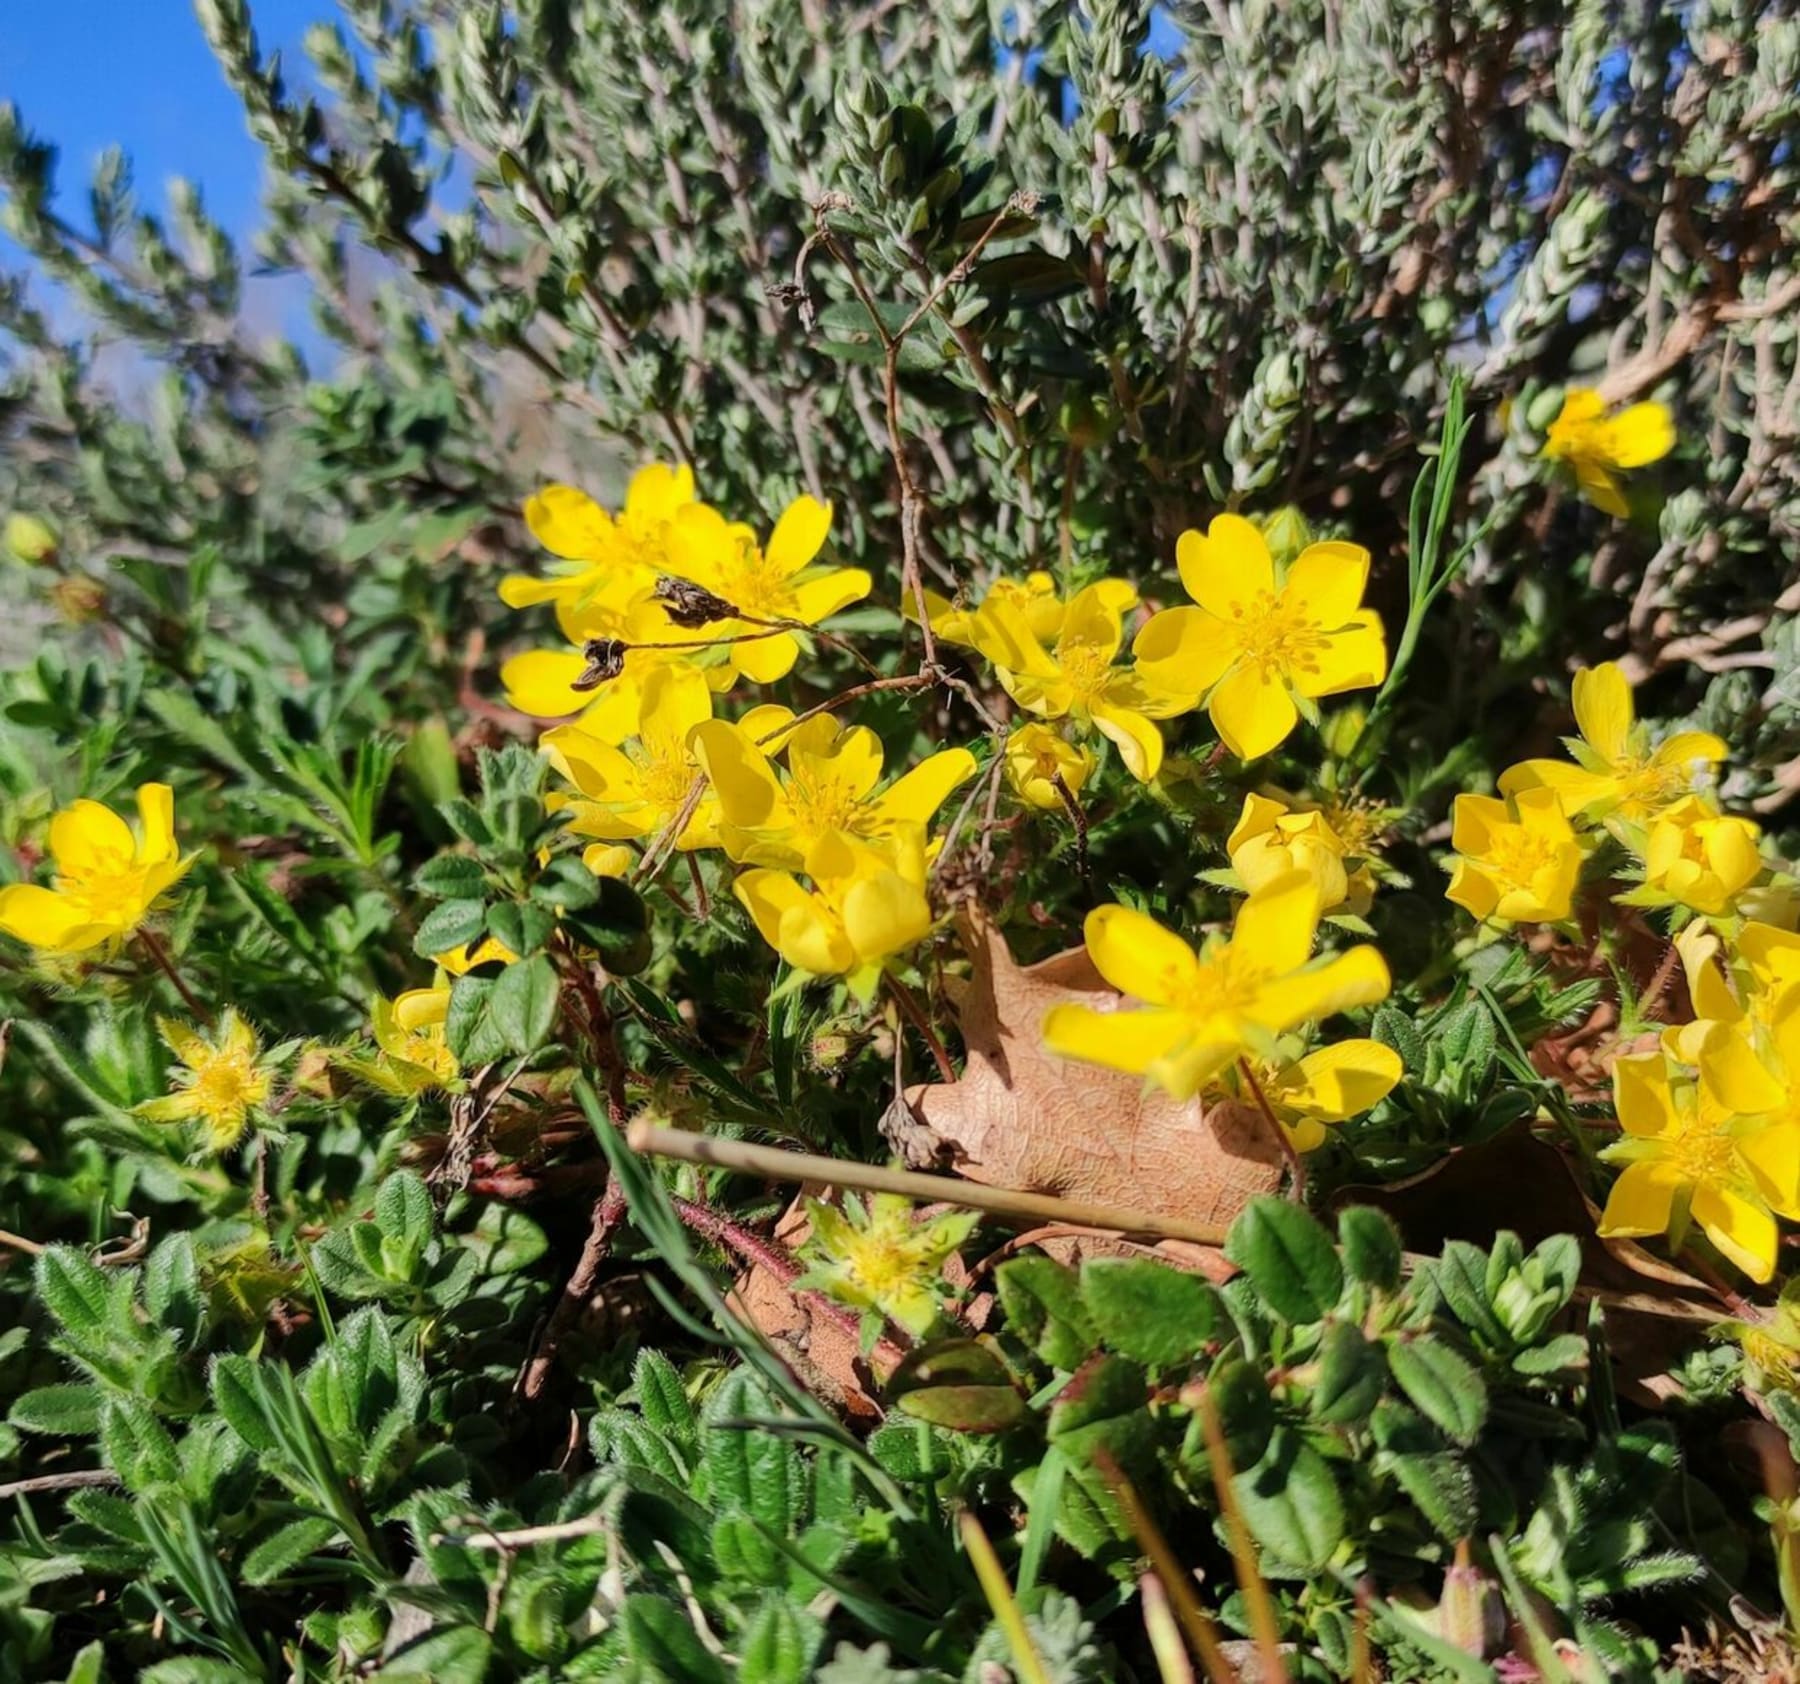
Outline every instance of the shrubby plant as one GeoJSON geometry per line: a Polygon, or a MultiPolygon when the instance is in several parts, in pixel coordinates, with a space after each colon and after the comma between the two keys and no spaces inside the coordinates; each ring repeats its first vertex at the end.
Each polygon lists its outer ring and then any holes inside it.
{"type": "Polygon", "coordinates": [[[265,53],[244,0],[198,0],[198,18],[269,162],[266,226],[242,251],[184,183],[152,210],[110,153],[78,207],[23,113],[0,106],[4,226],[28,265],[0,285],[0,495],[6,556],[0,1174],[0,1673],[57,1680],[980,1680],[1773,1677],[1794,1667],[1800,1344],[1785,1256],[1799,1212],[1793,710],[1799,22],[1786,7],[1069,4],[1005,9],[343,0],[294,67],[265,53]],[[264,270],[300,276],[313,318],[298,343],[257,339],[243,305],[264,270]]]}

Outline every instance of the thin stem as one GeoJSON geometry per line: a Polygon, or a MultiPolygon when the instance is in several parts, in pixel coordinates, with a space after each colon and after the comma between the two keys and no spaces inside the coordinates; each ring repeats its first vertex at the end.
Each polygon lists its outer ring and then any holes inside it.
{"type": "Polygon", "coordinates": [[[136,933],[141,943],[154,962],[173,986],[197,1022],[210,1027],[214,1021],[212,1011],[200,1001],[177,971],[167,950],[157,935],[146,925],[139,927],[136,933]]]}
{"type": "Polygon", "coordinates": [[[1287,1159],[1293,1178],[1292,1196],[1298,1202],[1304,1202],[1306,1186],[1306,1174],[1302,1158],[1275,1113],[1247,1058],[1239,1058],[1238,1065],[1240,1074],[1250,1091],[1271,1133],[1287,1159]]]}
{"type": "Polygon", "coordinates": [[[1079,873],[1086,898],[1090,903],[1095,899],[1089,854],[1089,835],[1087,815],[1060,771],[1053,771],[1051,781],[1073,824],[1077,840],[1079,873]]]}
{"type": "Polygon", "coordinates": [[[907,986],[889,972],[883,979],[899,1012],[925,1043],[945,1084],[952,1084],[958,1079],[946,1049],[931,1023],[907,986]]]}

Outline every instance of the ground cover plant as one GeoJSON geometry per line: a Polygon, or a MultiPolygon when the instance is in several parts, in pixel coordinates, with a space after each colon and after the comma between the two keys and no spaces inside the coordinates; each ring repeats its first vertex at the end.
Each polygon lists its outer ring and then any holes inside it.
{"type": "Polygon", "coordinates": [[[269,161],[266,229],[240,251],[186,184],[152,206],[115,153],[80,187],[14,108],[0,107],[3,226],[26,262],[0,286],[0,476],[9,614],[0,692],[0,1676],[73,1681],[966,1681],[1794,1677],[1800,1604],[1800,867],[1796,867],[1800,20],[1789,5],[1090,4],[788,7],[763,0],[345,0],[288,66],[263,52],[244,0],[198,0],[197,15],[269,161]],[[314,320],[298,344],[256,337],[240,308],[252,268],[303,276],[314,320]]]}

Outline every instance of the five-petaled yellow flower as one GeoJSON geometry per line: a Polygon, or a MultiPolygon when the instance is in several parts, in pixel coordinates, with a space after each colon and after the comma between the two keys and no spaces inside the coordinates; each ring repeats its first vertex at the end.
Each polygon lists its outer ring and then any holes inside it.
{"type": "Polygon", "coordinates": [[[1625,1136],[1600,1155],[1626,1166],[1609,1195],[1598,1230],[1602,1236],[1643,1236],[1669,1232],[1678,1246],[1690,1218],[1725,1256],[1757,1282],[1773,1275],[1780,1237],[1775,1215],[1800,1219],[1800,1121],[1745,1118],[1722,1107],[1710,1084],[1659,1051],[1617,1058],[1614,1065],[1615,1104],[1625,1136]]]}
{"type": "Polygon", "coordinates": [[[1748,819],[1720,814],[1710,803],[1697,796],[1688,796],[1663,810],[1649,825],[1643,853],[1645,876],[1642,888],[1620,897],[1627,903],[1685,907],[1712,918],[1732,914],[1738,897],[1763,871],[1758,826],[1748,819]]]}
{"type": "Polygon", "coordinates": [[[1511,767],[1499,780],[1500,793],[1513,796],[1531,788],[1551,788],[1570,817],[1583,817],[1593,822],[1614,819],[1627,823],[1644,821],[1696,788],[1706,770],[1727,757],[1726,743],[1710,732],[1676,732],[1652,750],[1646,727],[1636,721],[1630,685],[1618,665],[1609,662],[1578,671],[1572,685],[1572,704],[1581,739],[1566,740],[1574,763],[1545,759],[1530,760],[1511,767]]]}
{"type": "Polygon", "coordinates": [[[546,578],[515,573],[502,581],[498,594],[509,607],[520,608],[548,602],[578,606],[595,590],[621,582],[649,588],[665,568],[669,525],[680,510],[696,502],[694,478],[689,467],[653,464],[638,470],[629,483],[624,507],[616,518],[578,488],[552,483],[527,500],[524,510],[527,526],[540,544],[565,563],[546,578]]]}
{"type": "Polygon", "coordinates": [[[1015,793],[1030,806],[1047,811],[1067,811],[1067,801],[1077,796],[1096,767],[1095,755],[1085,745],[1068,741],[1055,726],[1034,722],[1013,728],[1008,736],[1005,751],[1008,780],[1015,793]]]}
{"type": "Polygon", "coordinates": [[[157,1019],[159,1034],[181,1064],[171,1075],[176,1088],[169,1095],[137,1105],[136,1114],[154,1123],[195,1122],[201,1124],[208,1149],[223,1154],[241,1139],[255,1112],[267,1102],[273,1080],[254,1029],[233,1009],[225,1010],[214,1033],[206,1034],[188,1024],[166,1018],[157,1019]]]}
{"type": "Polygon", "coordinates": [[[1583,858],[1582,848],[1554,790],[1525,789],[1509,800],[1475,794],[1458,794],[1453,807],[1452,846],[1456,850],[1447,897],[1482,921],[1497,919],[1509,922],[1558,922],[1569,917],[1583,858]]]}
{"type": "Polygon", "coordinates": [[[996,600],[991,592],[971,621],[973,644],[992,663],[1003,686],[1022,708],[1045,719],[1071,719],[1076,725],[1090,725],[1116,745],[1129,772],[1143,782],[1154,779],[1161,767],[1165,745],[1154,721],[1191,710],[1194,699],[1152,687],[1138,671],[1115,664],[1125,638],[1119,592],[1104,581],[1084,588],[1067,604],[1053,646],[1048,649],[1033,630],[1029,614],[1012,600],[996,600]]]}
{"type": "Polygon", "coordinates": [[[1670,410],[1659,402],[1637,403],[1609,417],[1603,397],[1595,390],[1577,387],[1568,389],[1560,413],[1550,425],[1542,454],[1546,460],[1569,462],[1584,498],[1605,512],[1623,518],[1630,511],[1617,473],[1656,462],[1674,448],[1675,434],[1670,410]]]}
{"type": "Polygon", "coordinates": [[[1069,1003],[1051,1008],[1042,1027],[1046,1046],[1064,1056],[1144,1075],[1179,1100],[1191,1098],[1239,1059],[1268,1060],[1277,1053],[1277,1037],[1299,1025],[1384,999],[1391,985],[1386,963],[1372,946],[1357,946],[1314,964],[1311,954],[1322,911],[1311,876],[1296,871],[1263,887],[1240,905],[1230,939],[1213,938],[1200,953],[1145,914],[1119,905],[1102,906],[1089,914],[1084,928],[1088,953],[1105,981],[1142,1005],[1113,1011],[1069,1003]]]}
{"type": "Polygon", "coordinates": [[[1359,915],[1368,909],[1375,887],[1366,866],[1349,867],[1349,849],[1320,809],[1292,811],[1281,801],[1250,792],[1226,845],[1231,864],[1247,891],[1253,892],[1279,877],[1299,870],[1312,877],[1327,915],[1341,910],[1359,915]]]}
{"type": "Polygon", "coordinates": [[[830,568],[815,573],[811,566],[826,540],[832,516],[831,506],[804,494],[790,503],[777,522],[766,547],[760,546],[751,527],[729,521],[707,505],[691,503],[678,512],[669,529],[668,572],[703,588],[745,617],[713,620],[684,636],[715,641],[734,671],[755,682],[773,682],[790,672],[802,647],[793,629],[770,629],[772,624],[811,627],[870,593],[870,574],[858,568],[830,568]]]}
{"type": "MultiPolygon", "coordinates": [[[[1033,637],[1046,646],[1053,645],[1061,632],[1068,605],[1059,595],[1052,575],[1036,570],[1021,580],[1004,577],[995,579],[976,608],[959,607],[931,590],[924,593],[931,629],[938,640],[981,649],[980,614],[1004,610],[1018,614],[1033,637]]],[[[1137,588],[1121,579],[1102,579],[1094,585],[1122,616],[1138,604],[1137,588]]],[[[906,618],[916,619],[916,607],[909,601],[903,605],[906,618]]]]}
{"type": "Polygon", "coordinates": [[[460,1068],[447,1040],[447,1023],[452,989],[441,978],[429,987],[405,991],[392,1001],[378,995],[371,1008],[371,1027],[377,1050],[376,1058],[340,1057],[339,1062],[375,1087],[399,1097],[414,1097],[436,1089],[451,1090],[459,1085],[460,1068]]]}
{"type": "Polygon", "coordinates": [[[1369,568],[1369,552],[1357,545],[1336,541],[1313,543],[1300,552],[1278,584],[1268,544],[1254,525],[1239,515],[1223,514],[1211,521],[1207,533],[1185,531],[1178,542],[1177,561],[1183,585],[1196,605],[1162,610],[1139,632],[1132,648],[1145,679],[1162,690],[1204,697],[1211,722],[1229,751],[1246,761],[1268,753],[1281,744],[1317,699],[1380,684],[1387,674],[1387,652],[1379,616],[1360,606],[1369,568]]]}
{"type": "Polygon", "coordinates": [[[1347,1039],[1321,1047],[1299,1058],[1274,1060],[1255,1072],[1261,1094],[1297,1152],[1311,1152],[1324,1143],[1329,1127],[1365,1113],[1387,1096],[1403,1075],[1403,1065],[1397,1051],[1371,1039],[1347,1039]]]}
{"type": "Polygon", "coordinates": [[[620,749],[588,733],[579,722],[553,729],[540,740],[542,749],[575,789],[575,795],[552,795],[548,805],[570,813],[569,833],[610,843],[660,834],[685,811],[688,815],[674,846],[688,850],[718,846],[718,801],[703,785],[702,771],[689,746],[695,728],[711,717],[712,695],[704,676],[690,666],[667,666],[654,670],[644,684],[642,716],[637,737],[620,749]]]}
{"type": "Polygon", "coordinates": [[[938,1323],[945,1290],[941,1272],[948,1258],[967,1240],[978,1219],[976,1212],[949,1212],[926,1218],[916,1217],[911,1202],[897,1195],[875,1193],[865,1206],[855,1195],[847,1196],[842,1211],[815,1198],[806,1200],[812,1232],[803,1254],[810,1266],[800,1284],[815,1286],[849,1306],[887,1318],[916,1337],[926,1337],[938,1323]]]}
{"type": "Polygon", "coordinates": [[[49,849],[57,869],[51,887],[19,883],[0,890],[0,930],[33,947],[54,954],[76,954],[124,940],[145,921],[160,898],[191,868],[195,856],[181,857],[175,838],[172,790],[163,783],[145,783],[136,791],[140,825],[136,834],[124,819],[99,802],[82,799],[55,815],[50,824],[49,849]]]}
{"type": "Polygon", "coordinates": [[[718,801],[720,841],[732,859],[749,864],[806,872],[816,878],[851,874],[858,845],[880,846],[902,829],[925,826],[956,787],[974,775],[978,765],[969,750],[958,747],[932,754],[877,794],[884,764],[880,739],[864,726],[845,729],[827,714],[800,723],[769,746],[777,754],[785,747],[786,775],[782,775],[751,729],[740,723],[713,721],[698,724],[690,738],[695,759],[707,774],[718,801]]]}
{"type": "Polygon", "coordinates": [[[732,888],[766,942],[789,964],[813,976],[843,976],[853,995],[865,1001],[873,995],[887,960],[922,940],[930,932],[932,916],[925,888],[925,839],[920,826],[893,836],[881,853],[865,846],[856,849],[853,869],[845,875],[819,879],[810,889],[787,871],[758,867],[741,873],[732,888]]]}

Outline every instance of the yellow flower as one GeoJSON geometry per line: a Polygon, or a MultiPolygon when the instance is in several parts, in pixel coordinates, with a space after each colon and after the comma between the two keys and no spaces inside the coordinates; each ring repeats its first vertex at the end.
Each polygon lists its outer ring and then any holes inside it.
{"type": "Polygon", "coordinates": [[[1086,946],[1097,969],[1111,986],[1143,1003],[1140,1009],[1105,1010],[1070,1004],[1053,1007],[1042,1024],[1045,1044],[1061,1055],[1143,1075],[1178,1099],[1190,1098],[1241,1057],[1267,1059],[1276,1052],[1276,1037],[1307,1022],[1386,998],[1391,983],[1386,965],[1374,947],[1358,946],[1314,964],[1310,960],[1322,909],[1311,877],[1297,872],[1271,882],[1241,903],[1230,939],[1215,938],[1199,953],[1143,913],[1114,904],[1097,908],[1085,921],[1086,946]]]}
{"type": "Polygon", "coordinates": [[[1263,1096],[1297,1152],[1311,1152],[1325,1141],[1327,1126],[1340,1123],[1369,1110],[1387,1096],[1403,1074],[1402,1060],[1392,1048],[1370,1039],[1348,1039],[1319,1048],[1303,1057],[1268,1064],[1256,1074],[1263,1096]]]}
{"type": "Polygon", "coordinates": [[[1508,801],[1474,794],[1457,795],[1453,810],[1452,846],[1456,850],[1447,897],[1480,920],[1498,919],[1510,922],[1558,922],[1570,916],[1573,894],[1583,860],[1582,849],[1554,791],[1528,788],[1508,801]]]}
{"type": "MultiPolygon", "coordinates": [[[[1048,572],[1033,571],[1021,581],[1003,577],[993,581],[977,608],[959,608],[933,591],[924,592],[931,628],[937,640],[980,649],[981,637],[978,615],[1005,609],[1019,615],[1036,641],[1047,646],[1054,644],[1061,631],[1068,605],[1058,594],[1053,577],[1048,572]]],[[[1137,605],[1138,593],[1134,585],[1122,579],[1103,579],[1095,586],[1122,616],[1137,605]]],[[[906,618],[916,620],[916,606],[910,600],[903,605],[906,618]]]]}
{"type": "Polygon", "coordinates": [[[1747,819],[1721,815],[1705,800],[1691,795],[1664,810],[1650,825],[1643,852],[1645,875],[1643,889],[1618,897],[1629,904],[1679,905],[1714,918],[1731,913],[1737,896],[1762,872],[1763,862],[1759,849],[1760,828],[1747,819]]]}
{"type": "Polygon", "coordinates": [[[814,878],[850,874],[858,845],[881,846],[900,829],[926,826],[953,790],[976,773],[977,763],[968,749],[950,748],[930,756],[876,795],[884,764],[880,740],[864,726],[847,729],[824,714],[803,723],[785,736],[786,777],[781,776],[749,727],[724,721],[703,722],[692,732],[692,752],[716,791],[720,816],[719,837],[729,857],[748,864],[808,872],[814,878]]]}
{"type": "Polygon", "coordinates": [[[1093,772],[1096,761],[1091,749],[1068,741],[1052,726],[1035,722],[1014,728],[1008,736],[1005,751],[1007,775],[1012,788],[1027,804],[1043,810],[1066,811],[1066,803],[1055,782],[1059,777],[1070,798],[1078,795],[1093,772]]]}
{"type": "Polygon", "coordinates": [[[1601,1157],[1627,1166],[1610,1192],[1598,1231],[1603,1237],[1671,1233],[1677,1247],[1691,1218],[1720,1251],[1755,1281],[1768,1281],[1774,1271],[1780,1237],[1775,1217],[1800,1218],[1800,1121],[1744,1118],[1722,1107],[1708,1085],[1660,1051],[1618,1058],[1614,1066],[1615,1104],[1625,1138],[1603,1150],[1601,1157]]]}
{"type": "Polygon", "coordinates": [[[172,791],[168,785],[147,782],[136,791],[140,824],[136,836],[125,820],[100,803],[83,799],[53,816],[48,845],[57,869],[51,888],[21,883],[0,889],[0,930],[40,950],[69,955],[124,940],[148,917],[158,900],[191,868],[195,856],[181,857],[175,840],[172,791]]]}
{"type": "Polygon", "coordinates": [[[1337,541],[1310,544],[1296,557],[1278,586],[1267,542],[1251,521],[1229,513],[1213,519],[1206,534],[1185,531],[1178,542],[1177,559],[1183,585],[1197,606],[1178,606],[1155,615],[1134,641],[1133,650],[1145,678],[1159,688],[1206,697],[1208,715],[1225,746],[1242,760],[1255,759],[1282,744],[1314,700],[1380,684],[1388,671],[1382,623],[1374,611],[1360,608],[1370,557],[1361,546],[1337,541]]]}
{"type": "Polygon", "coordinates": [[[844,976],[854,996],[867,1000],[879,982],[885,960],[920,942],[930,932],[932,916],[925,890],[925,840],[921,829],[891,838],[893,859],[862,847],[856,851],[854,869],[845,875],[821,879],[810,890],[789,872],[765,868],[748,869],[735,880],[733,890],[766,942],[795,969],[817,976],[844,976]]]}
{"type": "Polygon", "coordinates": [[[268,1100],[272,1073],[261,1061],[261,1045],[255,1032],[234,1009],[226,1009],[215,1032],[209,1036],[187,1024],[161,1017],[156,1021],[160,1035],[182,1066],[173,1073],[174,1089],[169,1095],[137,1105],[136,1114],[154,1123],[200,1122],[209,1150],[223,1154],[242,1137],[253,1113],[268,1100]]]}
{"type": "Polygon", "coordinates": [[[1068,603],[1052,648],[1048,649],[1033,631],[1028,617],[1015,603],[987,598],[971,622],[974,645],[992,663],[1003,686],[1021,707],[1045,719],[1070,719],[1080,726],[1092,726],[1117,746],[1129,772],[1143,782],[1153,779],[1160,769],[1165,745],[1154,721],[1190,710],[1193,698],[1158,690],[1137,672],[1114,664],[1124,640],[1119,592],[1104,582],[1084,588],[1068,603]]]}
{"type": "Polygon", "coordinates": [[[58,547],[58,539],[55,530],[41,518],[16,511],[7,517],[0,542],[14,559],[29,565],[41,565],[55,561],[58,547]]]}
{"type": "Polygon", "coordinates": [[[461,946],[435,955],[433,963],[453,977],[459,977],[480,966],[495,963],[510,965],[518,961],[519,956],[490,934],[472,946],[466,943],[461,946]]]}
{"type": "MultiPolygon", "coordinates": [[[[645,682],[638,737],[620,749],[592,735],[579,723],[554,728],[541,738],[541,747],[558,771],[575,786],[576,794],[551,796],[549,806],[570,813],[569,833],[613,842],[659,835],[684,810],[703,771],[689,748],[695,728],[711,717],[712,695],[703,674],[686,665],[656,668],[645,682]]],[[[675,846],[691,850],[718,846],[718,801],[706,792],[692,809],[675,846]]]]}
{"type": "Polygon", "coordinates": [[[890,1320],[916,1337],[929,1335],[940,1319],[944,1263],[968,1238],[978,1219],[975,1212],[947,1212],[925,1219],[916,1219],[910,1201],[893,1194],[875,1194],[866,1206],[853,1195],[846,1195],[843,1211],[812,1197],[805,1202],[812,1231],[803,1254],[810,1266],[798,1284],[815,1287],[849,1306],[890,1320]]]}
{"type": "Polygon", "coordinates": [[[1343,910],[1359,915],[1367,910],[1373,895],[1373,881],[1365,867],[1351,871],[1346,862],[1350,851],[1321,810],[1291,811],[1280,801],[1253,793],[1247,795],[1239,820],[1225,843],[1231,864],[1247,891],[1253,892],[1277,878],[1299,870],[1313,878],[1325,913],[1343,910]]]}
{"type": "Polygon", "coordinates": [[[459,1066],[447,1040],[446,1027],[451,995],[451,986],[440,981],[430,987],[405,991],[392,1001],[378,995],[371,1009],[372,1030],[379,1056],[375,1060],[347,1059],[342,1062],[373,1085],[399,1097],[412,1097],[437,1089],[449,1090],[459,1085],[459,1066]]]}
{"type": "Polygon", "coordinates": [[[547,602],[579,608],[598,590],[625,586],[649,590],[665,567],[669,525],[680,510],[697,502],[691,469],[654,463],[636,472],[629,484],[624,507],[616,519],[585,493],[568,485],[551,484],[525,502],[526,524],[541,545],[566,563],[547,578],[513,574],[501,582],[499,594],[508,607],[519,608],[547,602]]]}
{"type": "Polygon", "coordinates": [[[844,568],[808,571],[829,533],[832,507],[804,494],[790,503],[775,526],[766,548],[759,546],[750,526],[729,522],[707,505],[691,504],[681,510],[670,526],[668,571],[703,588],[746,617],[716,620],[687,635],[722,640],[719,645],[731,668],[754,682],[771,682],[788,674],[798,658],[801,644],[792,630],[769,631],[770,621],[811,627],[870,593],[872,580],[864,569],[844,568]]]}
{"type": "Polygon", "coordinates": [[[1608,662],[1576,673],[1571,698],[1580,739],[1565,740],[1575,764],[1538,758],[1512,767],[1499,780],[1500,793],[1512,796],[1533,787],[1553,789],[1567,814],[1597,822],[1614,817],[1625,822],[1641,822],[1695,789],[1698,777],[1728,754],[1724,741],[1709,732],[1679,732],[1651,750],[1646,728],[1636,722],[1630,686],[1617,664],[1608,662]]]}
{"type": "Polygon", "coordinates": [[[1551,423],[1542,453],[1545,460],[1569,462],[1583,497],[1603,511],[1622,518],[1630,512],[1616,471],[1644,466],[1667,455],[1676,442],[1671,413],[1661,402],[1638,403],[1609,418],[1603,397],[1592,389],[1576,387],[1568,389],[1559,416],[1551,423]]]}

